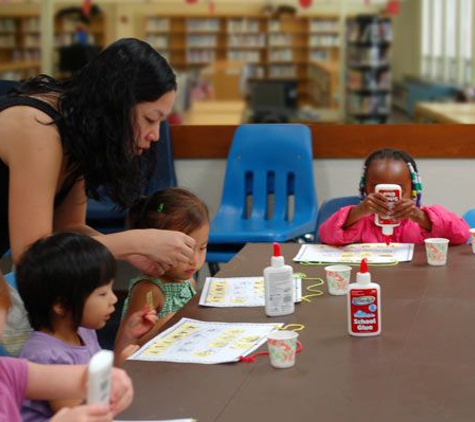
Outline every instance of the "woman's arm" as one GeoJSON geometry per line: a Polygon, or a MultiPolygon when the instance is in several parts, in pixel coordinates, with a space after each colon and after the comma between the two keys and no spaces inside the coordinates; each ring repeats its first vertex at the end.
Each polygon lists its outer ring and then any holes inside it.
{"type": "Polygon", "coordinates": [[[18,262],[20,256],[27,247],[39,238],[51,233],[53,222],[53,206],[55,194],[60,182],[63,165],[63,151],[58,132],[54,125],[45,125],[39,122],[48,122],[52,120],[45,114],[30,107],[13,107],[2,112],[0,116],[0,157],[9,168],[9,232],[13,261],[18,262]]]}
{"type": "Polygon", "coordinates": [[[45,114],[30,107],[14,107],[0,112],[0,157],[10,169],[9,194],[9,231],[13,260],[16,264],[24,250],[35,241],[56,231],[73,230],[89,234],[105,245],[117,259],[124,259],[146,273],[158,275],[179,262],[188,262],[192,258],[195,240],[183,233],[152,229],[134,230],[108,235],[102,235],[85,226],[85,216],[87,204],[83,181],[76,183],[59,208],[54,211],[54,197],[64,180],[66,166],[62,145],[55,125],[45,125],[40,123],[52,120],[45,114]]]}
{"type": "MultiPolygon", "coordinates": [[[[28,377],[26,397],[35,400],[65,400],[69,399],[84,400],[86,394],[87,374],[87,367],[83,365],[44,365],[28,362],[28,377]]],[[[113,367],[111,386],[110,408],[113,414],[117,414],[129,406],[133,398],[133,389],[131,380],[124,371],[113,367]]]]}

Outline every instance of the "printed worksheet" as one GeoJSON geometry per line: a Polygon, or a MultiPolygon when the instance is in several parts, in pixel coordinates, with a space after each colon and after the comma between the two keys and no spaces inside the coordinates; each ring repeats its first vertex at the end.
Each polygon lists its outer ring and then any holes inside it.
{"type": "MultiPolygon", "coordinates": [[[[200,298],[200,305],[211,307],[262,307],[265,305],[264,286],[264,278],[262,277],[237,277],[223,278],[207,277],[200,298]]],[[[302,281],[300,277],[294,277],[294,302],[301,302],[302,298],[302,281]]]]}
{"type": "Polygon", "coordinates": [[[391,243],[387,245],[384,243],[365,243],[361,244],[352,244],[340,247],[321,244],[303,244],[293,261],[302,262],[343,263],[359,263],[364,257],[370,263],[376,263],[387,264],[397,262],[407,262],[412,260],[414,248],[414,244],[404,243],[391,243]]]}
{"type": "Polygon", "coordinates": [[[134,360],[153,361],[161,361],[183,363],[214,364],[239,361],[240,357],[248,355],[265,342],[268,334],[282,327],[283,323],[232,323],[203,321],[186,318],[182,318],[180,321],[148,342],[128,359],[134,360]]]}

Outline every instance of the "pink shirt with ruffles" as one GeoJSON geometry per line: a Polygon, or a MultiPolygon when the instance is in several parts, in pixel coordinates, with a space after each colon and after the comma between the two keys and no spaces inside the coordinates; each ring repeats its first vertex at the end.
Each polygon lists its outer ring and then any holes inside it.
{"type": "MultiPolygon", "coordinates": [[[[426,238],[440,237],[449,239],[450,244],[461,244],[466,243],[469,237],[469,226],[462,218],[451,212],[439,205],[423,206],[422,211],[426,212],[432,224],[432,231],[427,231],[411,220],[406,220],[402,221],[400,226],[394,228],[394,232],[392,236],[392,241],[396,243],[423,243],[426,238]]],[[[353,243],[385,243],[385,238],[382,233],[381,228],[375,225],[374,220],[374,214],[365,216],[350,227],[343,229],[343,226],[347,219],[350,211],[356,205],[350,205],[342,208],[325,221],[321,226],[319,230],[319,234],[322,242],[334,245],[343,245],[353,243]]]]}

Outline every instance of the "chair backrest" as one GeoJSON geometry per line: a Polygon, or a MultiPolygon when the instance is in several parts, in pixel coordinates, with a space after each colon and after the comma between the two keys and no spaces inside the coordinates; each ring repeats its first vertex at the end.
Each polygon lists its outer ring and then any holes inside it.
{"type": "Polygon", "coordinates": [[[311,131],[307,126],[299,124],[249,124],[239,126],[235,132],[227,163],[221,208],[226,207],[236,218],[254,220],[290,221],[296,219],[308,218],[312,214],[317,212],[318,204],[313,177],[313,161],[311,131]]]}
{"type": "Polygon", "coordinates": [[[471,209],[464,213],[462,217],[467,223],[470,227],[471,228],[475,228],[475,208],[473,209],[471,209]]]}
{"type": "Polygon", "coordinates": [[[319,233],[318,232],[319,228],[327,219],[341,208],[350,205],[357,205],[361,200],[360,196],[353,196],[337,197],[328,200],[322,203],[319,210],[316,227],[315,236],[315,243],[320,241],[319,233]]]}
{"type": "MultiPolygon", "coordinates": [[[[163,121],[160,126],[160,138],[157,149],[157,159],[156,168],[154,173],[145,187],[143,193],[147,195],[151,194],[157,190],[168,187],[177,185],[177,181],[174,162],[172,143],[168,121],[163,121]]],[[[124,229],[126,216],[127,212],[118,210],[115,203],[109,197],[100,202],[89,198],[86,219],[88,224],[92,227],[104,233],[108,233],[120,231],[124,229]]]]}
{"type": "Polygon", "coordinates": [[[0,96],[6,95],[10,89],[15,87],[19,85],[19,82],[15,81],[5,80],[0,80],[0,96]]]}

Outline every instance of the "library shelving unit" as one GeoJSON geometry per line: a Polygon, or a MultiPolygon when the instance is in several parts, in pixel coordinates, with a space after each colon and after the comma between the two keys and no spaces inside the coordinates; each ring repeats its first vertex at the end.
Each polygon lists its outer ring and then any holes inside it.
{"type": "Polygon", "coordinates": [[[338,16],[298,16],[286,15],[276,18],[259,15],[236,15],[188,16],[159,15],[145,17],[145,40],[166,56],[175,69],[182,71],[204,67],[214,62],[227,60],[231,62],[242,61],[247,65],[246,75],[250,84],[264,80],[279,81],[293,81],[297,86],[300,104],[311,103],[313,99],[309,91],[309,66],[315,62],[332,62],[339,66],[340,27],[338,16]]]}
{"type": "Polygon", "coordinates": [[[390,18],[384,18],[373,15],[361,15],[347,21],[347,64],[346,73],[347,87],[346,104],[347,118],[348,122],[369,123],[386,123],[389,115],[391,102],[390,97],[391,78],[390,51],[392,37],[391,22],[390,18]]]}
{"type": "Polygon", "coordinates": [[[23,15],[21,16],[10,16],[0,17],[0,79],[19,80],[37,74],[40,69],[40,33],[39,20],[38,16],[23,15]]]}
{"type": "Polygon", "coordinates": [[[54,61],[54,73],[56,77],[67,77],[71,75],[68,73],[61,72],[59,68],[59,51],[61,48],[70,46],[78,41],[77,37],[79,27],[83,27],[85,32],[87,35],[87,44],[101,48],[105,47],[105,18],[103,13],[92,16],[88,25],[86,26],[77,18],[73,18],[70,16],[57,16],[55,19],[55,37],[54,44],[55,48],[54,61]]]}
{"type": "MultiPolygon", "coordinates": [[[[41,62],[40,45],[41,39],[39,14],[25,15],[0,16],[0,79],[21,80],[38,74],[41,69],[41,62]]],[[[55,19],[55,64],[54,77],[62,76],[57,68],[58,62],[58,51],[60,47],[71,45],[75,42],[78,22],[66,17],[55,19]]],[[[102,14],[92,18],[87,30],[90,44],[103,47],[105,43],[105,20],[102,14]]]]}

